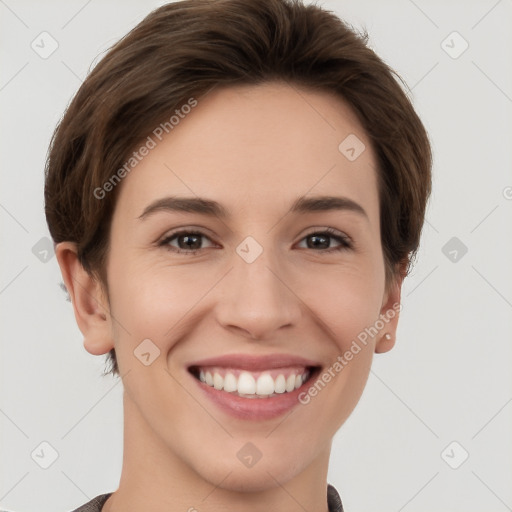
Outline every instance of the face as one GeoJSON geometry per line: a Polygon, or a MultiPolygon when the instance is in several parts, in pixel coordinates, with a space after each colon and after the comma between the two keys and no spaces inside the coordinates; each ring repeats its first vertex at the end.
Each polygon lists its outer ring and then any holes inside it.
{"type": "Polygon", "coordinates": [[[140,161],[122,182],[112,221],[107,271],[110,309],[102,336],[85,336],[85,345],[93,354],[106,353],[114,346],[125,390],[125,421],[134,423],[168,459],[177,460],[201,478],[217,485],[222,476],[231,473],[222,486],[233,489],[256,490],[275,483],[270,475],[282,482],[327,462],[332,438],[356,406],[367,380],[374,351],[385,351],[393,345],[382,337],[387,332],[394,336],[398,314],[375,337],[361,335],[399,300],[399,286],[386,293],[383,253],[380,238],[376,161],[369,141],[352,110],[340,98],[278,83],[215,90],[197,103],[196,107],[140,161]],[[341,143],[353,133],[366,147],[355,160],[341,143]],[[262,456],[254,466],[240,462],[258,454],[262,456]],[[310,393],[318,379],[323,383],[310,393]],[[352,348],[352,358],[343,357],[352,348]],[[250,396],[238,396],[237,389],[250,396]]]}

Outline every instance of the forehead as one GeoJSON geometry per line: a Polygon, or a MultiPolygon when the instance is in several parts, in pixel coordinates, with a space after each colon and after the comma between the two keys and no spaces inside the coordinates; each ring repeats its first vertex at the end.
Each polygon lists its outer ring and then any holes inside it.
{"type": "Polygon", "coordinates": [[[210,197],[225,205],[228,210],[281,214],[284,207],[303,195],[342,195],[363,204],[370,217],[378,214],[378,199],[375,158],[367,136],[351,108],[340,98],[325,92],[312,92],[302,88],[280,83],[268,83],[256,86],[239,86],[214,90],[205,97],[197,99],[197,105],[186,115],[182,113],[177,124],[175,117],[172,129],[159,138],[152,134],[153,146],[123,180],[116,210],[134,217],[140,215],[149,202],[169,195],[210,197]]]}

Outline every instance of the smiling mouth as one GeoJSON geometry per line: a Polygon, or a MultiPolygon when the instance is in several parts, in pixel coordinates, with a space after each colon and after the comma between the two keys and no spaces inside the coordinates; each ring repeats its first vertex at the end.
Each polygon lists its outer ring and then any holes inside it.
{"type": "Polygon", "coordinates": [[[232,395],[247,398],[270,398],[285,395],[298,389],[320,372],[321,366],[291,366],[254,372],[238,368],[230,368],[214,366],[192,366],[187,369],[194,377],[205,385],[220,391],[228,392],[232,395]]]}

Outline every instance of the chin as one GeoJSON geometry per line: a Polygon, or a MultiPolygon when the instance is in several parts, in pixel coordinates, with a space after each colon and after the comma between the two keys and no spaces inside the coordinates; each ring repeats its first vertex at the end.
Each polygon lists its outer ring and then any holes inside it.
{"type": "Polygon", "coordinates": [[[216,487],[233,492],[259,492],[275,488],[292,479],[306,468],[306,462],[295,460],[294,456],[279,458],[274,455],[265,458],[264,454],[252,467],[245,466],[235,455],[234,458],[222,456],[223,461],[215,460],[202,461],[207,464],[197,471],[204,480],[210,481],[216,487]]]}
{"type": "Polygon", "coordinates": [[[264,470],[257,471],[253,467],[251,470],[241,471],[237,469],[232,472],[220,485],[215,480],[212,482],[220,488],[233,492],[248,493],[252,492],[256,493],[268,490],[273,489],[293,478],[294,474],[284,475],[280,468],[267,469],[268,473],[264,470]]]}

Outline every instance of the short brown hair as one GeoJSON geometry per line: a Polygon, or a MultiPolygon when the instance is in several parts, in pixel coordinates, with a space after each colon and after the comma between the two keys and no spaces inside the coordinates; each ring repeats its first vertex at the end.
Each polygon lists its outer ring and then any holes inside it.
{"type": "MultiPolygon", "coordinates": [[[[45,168],[45,211],[50,233],[55,243],[70,241],[77,242],[79,262],[108,290],[105,269],[111,220],[119,186],[100,200],[93,191],[102,186],[123,163],[139,141],[191,97],[199,98],[214,88],[278,80],[315,90],[331,92],[347,101],[366,131],[377,156],[382,245],[386,271],[386,286],[399,275],[405,278],[418,248],[427,201],[431,191],[431,149],[426,131],[398,80],[403,80],[367,46],[368,38],[366,31],[359,33],[332,13],[314,5],[305,5],[299,0],[184,0],[161,6],[152,12],[111,48],[83,82],[53,134],[45,168]]],[[[107,358],[111,363],[110,373],[119,374],[115,353],[112,349],[107,358]]]]}

